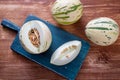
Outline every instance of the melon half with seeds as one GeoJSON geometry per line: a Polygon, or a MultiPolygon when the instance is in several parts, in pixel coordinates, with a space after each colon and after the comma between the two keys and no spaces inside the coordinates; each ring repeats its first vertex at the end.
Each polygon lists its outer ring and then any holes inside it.
{"type": "Polygon", "coordinates": [[[21,29],[19,33],[19,37],[21,44],[26,51],[33,54],[40,54],[40,53],[44,52],[49,49],[50,45],[51,45],[52,39],[51,33],[49,29],[44,23],[37,20],[34,20],[30,21],[24,24],[21,29]]]}
{"type": "Polygon", "coordinates": [[[69,25],[74,23],[78,21],[82,15],[83,7],[82,2],[81,4],[80,0],[56,0],[53,5],[52,8],[52,14],[55,20],[59,23],[65,25],[69,25]]]}
{"type": "Polygon", "coordinates": [[[85,32],[88,38],[94,43],[98,45],[105,46],[107,46],[113,44],[117,39],[119,35],[119,27],[117,23],[113,20],[109,18],[105,17],[101,17],[90,21],[86,26],[86,28],[85,32]]]}
{"type": "Polygon", "coordinates": [[[75,41],[70,41],[66,43],[65,43],[56,50],[53,54],[51,58],[51,59],[50,63],[56,65],[61,66],[69,63],[76,58],[79,53],[81,49],[82,43],[81,45],[81,41],[73,40],[75,41]]]}

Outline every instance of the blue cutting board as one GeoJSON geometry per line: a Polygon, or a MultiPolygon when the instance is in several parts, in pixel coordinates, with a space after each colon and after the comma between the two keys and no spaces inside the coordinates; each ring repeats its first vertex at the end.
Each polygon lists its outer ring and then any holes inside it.
{"type": "Polygon", "coordinates": [[[42,54],[31,54],[25,51],[21,45],[19,41],[19,35],[18,37],[19,33],[20,27],[13,23],[5,19],[1,22],[1,26],[2,24],[5,28],[6,27],[10,28],[16,31],[18,31],[18,33],[13,42],[11,46],[11,49],[17,53],[37,63],[60,75],[66,78],[66,79],[73,80],[75,79],[78,73],[85,58],[88,52],[90,46],[89,43],[79,37],[78,37],[63,30],[55,26],[50,23],[35,16],[31,15],[30,15],[26,18],[25,23],[32,20],[37,20],[41,21],[46,24],[49,28],[52,34],[52,43],[49,49],[50,50],[48,50],[42,54]],[[62,66],[57,66],[50,64],[50,60],[53,53],[56,49],[66,42],[70,41],[72,40],[78,40],[82,42],[82,46],[81,50],[79,54],[73,61],[66,65],[62,66]]]}

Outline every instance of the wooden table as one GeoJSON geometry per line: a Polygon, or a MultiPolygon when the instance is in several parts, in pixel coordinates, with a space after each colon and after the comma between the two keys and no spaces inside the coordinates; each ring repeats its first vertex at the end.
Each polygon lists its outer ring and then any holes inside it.
{"type": "MultiPolygon", "coordinates": [[[[89,52],[82,66],[82,67],[77,76],[76,79],[85,80],[120,80],[120,36],[118,39],[113,45],[106,47],[97,46],[89,41],[85,35],[85,25],[92,19],[99,17],[104,16],[112,18],[120,24],[120,0],[81,0],[84,6],[84,13],[81,19],[76,23],[72,25],[66,26],[60,25],[55,22],[52,17],[50,11],[52,4],[55,0],[0,0],[0,21],[4,18],[6,18],[12,21],[20,26],[22,26],[23,23],[27,15],[32,14],[33,14],[52,23],[52,24],[56,25],[65,30],[73,34],[82,38],[90,43],[91,47],[89,52]]],[[[10,49],[10,46],[13,40],[16,35],[16,32],[10,30],[1,26],[0,27],[0,79],[5,80],[29,80],[48,79],[66,79],[49,70],[29,60],[18,54],[17,54],[10,49]]]]}

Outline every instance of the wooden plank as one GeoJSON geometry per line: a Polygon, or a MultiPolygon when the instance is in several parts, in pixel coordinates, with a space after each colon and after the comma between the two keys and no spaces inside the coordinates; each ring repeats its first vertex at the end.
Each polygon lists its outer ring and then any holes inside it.
{"type": "MultiPolygon", "coordinates": [[[[114,19],[120,26],[120,0],[81,0],[84,6],[84,13],[82,17],[78,22],[74,24],[69,26],[65,26],[57,24],[52,17],[50,11],[52,4],[55,0],[0,0],[0,21],[4,18],[6,18],[14,22],[20,26],[23,24],[24,20],[28,14],[33,14],[54,24],[65,30],[78,36],[91,43],[91,48],[87,57],[83,64],[82,69],[80,70],[78,75],[76,79],[87,80],[119,80],[120,78],[120,36],[118,39],[113,45],[106,47],[101,47],[96,45],[89,41],[85,35],[84,31],[85,29],[85,25],[92,19],[103,16],[109,17],[114,19]]],[[[0,26],[0,79],[4,80],[8,79],[13,80],[18,80],[23,79],[27,80],[46,79],[64,79],[64,78],[49,70],[23,57],[22,56],[15,53],[10,50],[10,45],[16,34],[17,33],[9,30],[10,29],[5,29],[4,30],[2,26],[0,26]]]]}

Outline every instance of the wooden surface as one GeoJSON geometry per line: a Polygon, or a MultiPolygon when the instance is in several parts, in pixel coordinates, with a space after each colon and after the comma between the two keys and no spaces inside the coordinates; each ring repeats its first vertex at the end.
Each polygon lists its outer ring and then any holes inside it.
{"type": "MultiPolygon", "coordinates": [[[[92,19],[99,17],[104,16],[112,18],[120,24],[120,0],[81,0],[84,6],[84,13],[81,19],[76,23],[72,25],[67,26],[63,26],[56,23],[53,19],[51,15],[50,11],[52,4],[55,0],[0,0],[0,21],[4,18],[6,18],[12,21],[20,26],[22,26],[23,22],[27,15],[32,14],[33,14],[52,23],[69,32],[75,35],[80,37],[89,42],[90,42],[91,47],[87,57],[86,58],[83,64],[81,69],[78,74],[76,78],[78,80],[120,80],[120,36],[118,39],[113,45],[106,47],[101,47],[94,44],[89,41],[85,35],[85,25],[92,19]]],[[[22,56],[17,54],[10,49],[10,46],[13,40],[16,35],[16,32],[10,30],[2,27],[1,25],[0,28],[0,79],[5,80],[29,80],[48,79],[55,79],[59,80],[64,79],[66,79],[49,70],[27,59],[22,56]]]]}

